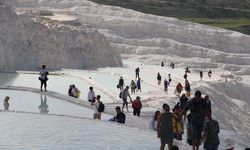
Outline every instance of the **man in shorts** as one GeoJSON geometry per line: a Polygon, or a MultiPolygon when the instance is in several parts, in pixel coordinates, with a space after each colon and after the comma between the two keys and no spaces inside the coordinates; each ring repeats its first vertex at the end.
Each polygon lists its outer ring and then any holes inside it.
{"type": "Polygon", "coordinates": [[[127,100],[129,96],[129,98],[132,103],[132,100],[129,93],[129,86],[125,86],[127,87],[122,91],[122,98],[123,102],[122,111],[123,111],[125,104],[126,106],[126,108],[129,113],[128,108],[128,101],[127,100]]]}

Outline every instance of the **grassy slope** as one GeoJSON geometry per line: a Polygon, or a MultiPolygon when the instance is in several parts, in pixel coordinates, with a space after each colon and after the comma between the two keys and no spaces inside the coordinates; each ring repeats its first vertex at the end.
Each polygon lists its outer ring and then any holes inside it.
{"type": "Polygon", "coordinates": [[[158,15],[163,16],[175,17],[181,19],[195,22],[207,25],[219,27],[237,31],[250,35],[250,0],[90,0],[98,3],[108,5],[118,6],[135,10],[146,13],[158,15]]]}

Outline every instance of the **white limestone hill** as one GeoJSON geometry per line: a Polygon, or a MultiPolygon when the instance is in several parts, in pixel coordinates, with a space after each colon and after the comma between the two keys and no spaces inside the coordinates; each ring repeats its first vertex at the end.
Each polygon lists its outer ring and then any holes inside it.
{"type": "Polygon", "coordinates": [[[77,25],[79,26],[68,25],[42,17],[33,13],[26,13],[18,15],[12,10],[12,7],[4,5],[0,5],[0,54],[0,70],[34,70],[39,68],[42,64],[46,64],[50,69],[68,68],[79,69],[112,66],[121,66],[122,64],[120,54],[111,47],[109,42],[104,35],[100,34],[96,29],[88,27],[85,25],[77,25]]]}
{"type": "Polygon", "coordinates": [[[123,54],[124,58],[135,58],[139,61],[155,64],[159,64],[160,61],[164,61],[168,63],[172,61],[181,66],[192,65],[193,68],[220,68],[225,69],[239,75],[246,74],[250,74],[249,66],[250,64],[250,36],[242,34],[238,32],[217,28],[179,20],[174,18],[162,17],[138,12],[118,7],[106,6],[83,0],[54,0],[50,1],[46,0],[6,0],[6,2],[18,8],[18,10],[42,10],[51,11],[57,14],[68,14],[73,15],[82,23],[87,24],[96,28],[108,38],[111,43],[112,47],[123,54]]]}

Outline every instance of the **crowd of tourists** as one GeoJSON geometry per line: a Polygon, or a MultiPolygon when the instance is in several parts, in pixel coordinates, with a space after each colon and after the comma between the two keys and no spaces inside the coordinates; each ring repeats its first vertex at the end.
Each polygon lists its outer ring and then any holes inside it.
{"type": "MultiPolygon", "coordinates": [[[[167,103],[163,103],[162,110],[157,110],[149,122],[149,129],[156,131],[157,137],[160,138],[161,145],[160,146],[160,150],[164,150],[167,144],[168,150],[173,150],[178,149],[178,146],[172,144],[174,140],[181,141],[185,139],[188,144],[191,145],[193,150],[198,150],[203,142],[203,148],[207,150],[218,150],[220,142],[218,135],[220,131],[219,122],[212,118],[212,110],[211,101],[208,95],[202,96],[201,91],[196,90],[193,97],[191,97],[191,90],[190,83],[188,79],[188,74],[191,73],[189,67],[186,67],[184,76],[185,84],[183,85],[178,81],[174,91],[178,99],[179,99],[172,109],[167,103]],[[187,137],[183,139],[184,132],[186,132],[187,137]]],[[[125,124],[126,120],[126,116],[124,112],[124,106],[127,112],[129,112],[128,105],[130,101],[133,111],[133,115],[140,117],[143,104],[139,95],[133,100],[131,97],[130,93],[136,95],[136,92],[141,92],[141,84],[140,69],[138,66],[135,70],[135,80],[131,81],[130,85],[126,85],[122,76],[121,76],[116,87],[120,90],[119,97],[122,101],[122,106],[115,106],[116,115],[108,120],[110,121],[125,124]]],[[[93,87],[90,87],[86,98],[94,110],[93,119],[101,119],[101,113],[105,111],[105,106],[101,100],[101,95],[96,95],[93,87]]],[[[39,90],[43,91],[43,86],[46,93],[47,89],[48,73],[44,64],[41,69],[39,78],[41,85],[39,90]]],[[[68,95],[75,98],[79,98],[81,91],[73,84],[69,86],[68,95]]],[[[163,83],[163,88],[165,92],[168,92],[168,88],[172,81],[171,74],[169,74],[163,83]]],[[[41,105],[39,108],[44,113],[48,113],[46,101],[41,101],[41,105]]],[[[9,103],[10,97],[6,96],[4,100],[4,110],[9,111],[9,103]]],[[[158,86],[161,86],[162,77],[160,73],[158,72],[156,77],[158,86]]],[[[203,78],[203,70],[199,71],[201,81],[203,78]]],[[[209,69],[208,74],[209,80],[212,75],[212,71],[209,69]]],[[[234,146],[228,146],[225,150],[233,150],[234,146]]],[[[169,66],[173,69],[175,68],[175,64],[171,62],[169,66]]],[[[164,67],[163,61],[160,66],[164,67]]]]}

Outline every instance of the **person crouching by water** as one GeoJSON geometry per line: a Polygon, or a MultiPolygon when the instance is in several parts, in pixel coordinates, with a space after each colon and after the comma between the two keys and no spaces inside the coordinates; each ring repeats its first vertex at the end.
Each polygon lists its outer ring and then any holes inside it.
{"type": "Polygon", "coordinates": [[[79,98],[80,97],[80,93],[81,93],[78,88],[75,88],[77,87],[73,84],[69,86],[68,95],[72,97],[79,98]]]}
{"type": "Polygon", "coordinates": [[[8,96],[6,96],[4,100],[4,110],[9,111],[9,101],[10,97],[8,96]]]}
{"type": "Polygon", "coordinates": [[[44,65],[42,65],[42,67],[40,71],[40,75],[39,79],[41,82],[40,90],[43,91],[42,88],[44,86],[45,93],[47,91],[46,87],[47,89],[47,83],[48,77],[47,77],[49,74],[47,70],[46,71],[46,66],[44,65]]]}
{"type": "Polygon", "coordinates": [[[118,105],[115,109],[115,110],[117,113],[117,115],[108,120],[110,121],[119,123],[124,124],[125,124],[126,116],[121,110],[121,109],[118,105]]]}

